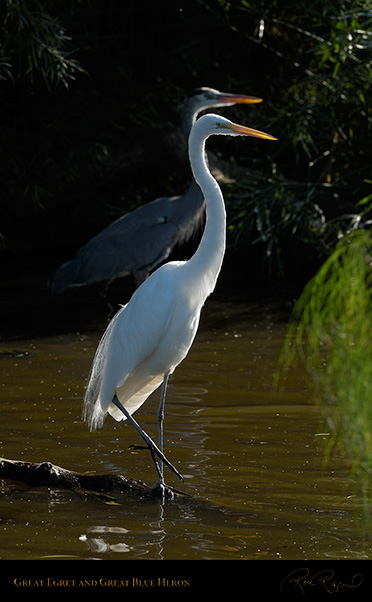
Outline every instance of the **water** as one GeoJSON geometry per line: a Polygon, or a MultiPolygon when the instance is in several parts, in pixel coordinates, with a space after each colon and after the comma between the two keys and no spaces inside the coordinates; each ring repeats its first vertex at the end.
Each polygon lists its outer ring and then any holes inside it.
{"type": "MultiPolygon", "coordinates": [[[[272,389],[273,377],[286,330],[286,323],[274,307],[253,307],[241,302],[210,300],[205,307],[198,335],[190,353],[171,378],[166,405],[165,453],[185,477],[183,485],[166,469],[166,481],[191,495],[163,505],[158,501],[139,501],[119,494],[104,496],[91,492],[28,487],[20,483],[0,480],[0,560],[68,559],[131,560],[372,559],[372,549],[362,535],[361,507],[345,461],[335,454],[324,466],[324,438],[328,438],[327,429],[310,394],[306,375],[300,368],[293,370],[282,391],[272,389]]],[[[121,474],[153,484],[157,478],[148,452],[127,450],[131,443],[142,443],[132,426],[107,418],[103,429],[91,434],[81,419],[81,401],[92,358],[104,323],[81,334],[74,333],[3,342],[0,349],[1,391],[1,421],[0,456],[32,462],[48,461],[74,471],[121,474]]],[[[135,415],[141,425],[156,438],[156,411],[159,392],[155,393],[135,415]]]]}

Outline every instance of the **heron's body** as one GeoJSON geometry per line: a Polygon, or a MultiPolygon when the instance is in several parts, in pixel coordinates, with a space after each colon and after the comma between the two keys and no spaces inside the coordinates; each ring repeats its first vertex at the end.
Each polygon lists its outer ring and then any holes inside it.
{"type": "Polygon", "coordinates": [[[132,212],[121,216],[81,247],[74,259],[61,265],[53,277],[52,289],[55,294],[61,292],[70,286],[81,286],[106,281],[110,282],[115,278],[133,274],[138,287],[152,271],[166,260],[174,248],[186,244],[196,236],[202,225],[205,205],[203,196],[197,183],[193,182],[183,196],[162,197],[138,208],[132,212]]]}
{"type": "MultiPolygon", "coordinates": [[[[157,269],[135,292],[127,305],[118,312],[109,325],[100,343],[95,356],[85,398],[84,410],[85,416],[92,429],[101,425],[108,411],[117,420],[130,417],[163,381],[167,382],[168,377],[186,356],[196,335],[201,309],[207,298],[214,289],[221,267],[225,250],[226,214],[221,190],[207,167],[204,149],[206,138],[212,134],[249,135],[272,139],[269,135],[236,125],[215,115],[205,115],[194,124],[189,139],[189,154],[194,177],[204,194],[207,206],[205,227],[202,238],[197,250],[189,260],[184,262],[170,262],[157,269]]],[[[152,455],[159,451],[151,440],[152,455]]],[[[162,475],[159,471],[160,485],[164,485],[162,475]]],[[[163,404],[166,391],[161,397],[163,404]]]]}
{"type": "MultiPolygon", "coordinates": [[[[122,216],[109,225],[80,248],[74,258],[64,263],[56,270],[51,282],[51,292],[58,294],[70,287],[82,286],[105,281],[109,284],[115,278],[132,274],[138,287],[157,266],[162,264],[177,247],[181,247],[194,239],[200,234],[204,219],[205,206],[204,195],[194,180],[183,195],[172,197],[161,197],[122,216]]],[[[191,129],[200,111],[217,106],[227,106],[239,103],[252,103],[261,102],[258,98],[240,95],[223,93],[209,88],[202,88],[197,90],[185,101],[182,112],[182,129],[186,144],[191,129]]]]}

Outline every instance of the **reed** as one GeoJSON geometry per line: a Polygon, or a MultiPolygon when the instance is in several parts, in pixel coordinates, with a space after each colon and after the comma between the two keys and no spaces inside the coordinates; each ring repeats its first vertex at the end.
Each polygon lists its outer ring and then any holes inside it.
{"type": "Polygon", "coordinates": [[[372,279],[371,261],[372,237],[368,231],[358,230],[342,238],[332,254],[305,288],[294,308],[281,358],[277,379],[282,378],[285,372],[298,361],[302,362],[310,375],[315,395],[332,433],[325,451],[326,459],[335,447],[350,461],[352,472],[360,485],[368,517],[372,486],[372,399],[371,395],[372,379],[372,279]]]}

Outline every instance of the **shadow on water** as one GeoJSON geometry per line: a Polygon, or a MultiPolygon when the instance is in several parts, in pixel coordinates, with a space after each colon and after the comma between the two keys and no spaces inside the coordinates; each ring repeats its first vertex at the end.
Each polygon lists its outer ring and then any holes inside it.
{"type": "MultiPolygon", "coordinates": [[[[371,559],[372,551],[362,536],[358,502],[345,462],[336,455],[323,465],[323,441],[328,435],[308,389],[306,375],[300,368],[292,370],[281,392],[272,389],[273,378],[286,330],[286,324],[280,310],[272,306],[252,306],[237,300],[224,301],[211,298],[204,309],[199,332],[191,351],[171,379],[166,406],[165,435],[166,454],[185,477],[181,487],[172,473],[166,473],[167,482],[190,495],[165,504],[116,495],[104,496],[90,492],[27,487],[19,483],[2,481],[0,502],[1,522],[0,559],[181,559],[185,560],[222,559],[371,559]]],[[[91,434],[81,420],[81,402],[91,362],[105,323],[92,320],[86,328],[51,335],[3,340],[0,351],[2,427],[0,441],[0,453],[2,457],[33,462],[48,461],[74,471],[121,474],[153,484],[156,478],[149,453],[127,449],[138,441],[137,433],[127,424],[117,423],[108,418],[101,430],[91,434]]],[[[156,391],[135,416],[146,431],[156,436],[156,412],[158,395],[156,391]]]]}

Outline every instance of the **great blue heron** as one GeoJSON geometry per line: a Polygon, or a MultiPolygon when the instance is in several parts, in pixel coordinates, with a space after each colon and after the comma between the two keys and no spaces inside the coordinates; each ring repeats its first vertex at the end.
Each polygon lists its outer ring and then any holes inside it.
{"type": "Polygon", "coordinates": [[[158,481],[153,489],[163,496],[169,491],[172,496],[172,489],[165,486],[163,474],[163,462],[182,479],[180,474],[163,454],[163,424],[166,387],[169,376],[186,356],[191,346],[197,331],[201,309],[206,299],[214,289],[221,266],[225,250],[226,218],[224,201],[220,187],[209,171],[205,156],[205,141],[211,134],[242,135],[276,140],[272,136],[234,123],[217,115],[209,114],[201,117],[193,125],[189,139],[189,156],[193,174],[203,193],[206,203],[206,221],[201,241],[194,255],[187,261],[175,261],[166,263],[151,274],[134,293],[127,305],[120,309],[109,324],[96,351],[85,395],[83,415],[92,430],[102,425],[108,412],[117,420],[128,419],[138,431],[151,451],[158,473],[158,481]],[[158,414],[159,432],[159,446],[143,431],[132,415],[163,382],[158,414]]]}
{"type": "MultiPolygon", "coordinates": [[[[80,286],[106,281],[106,287],[117,277],[133,274],[137,286],[147,277],[152,270],[165,261],[174,248],[181,246],[192,240],[203,224],[205,206],[204,199],[199,187],[194,180],[183,195],[172,197],[161,197],[122,216],[112,223],[82,246],[73,259],[62,264],[53,275],[50,285],[51,291],[57,294],[72,286],[80,286]]],[[[224,93],[205,87],[196,89],[183,104],[181,124],[186,143],[192,126],[200,112],[212,107],[233,105],[239,103],[253,103],[262,102],[259,98],[236,94],[224,93]]]]}

